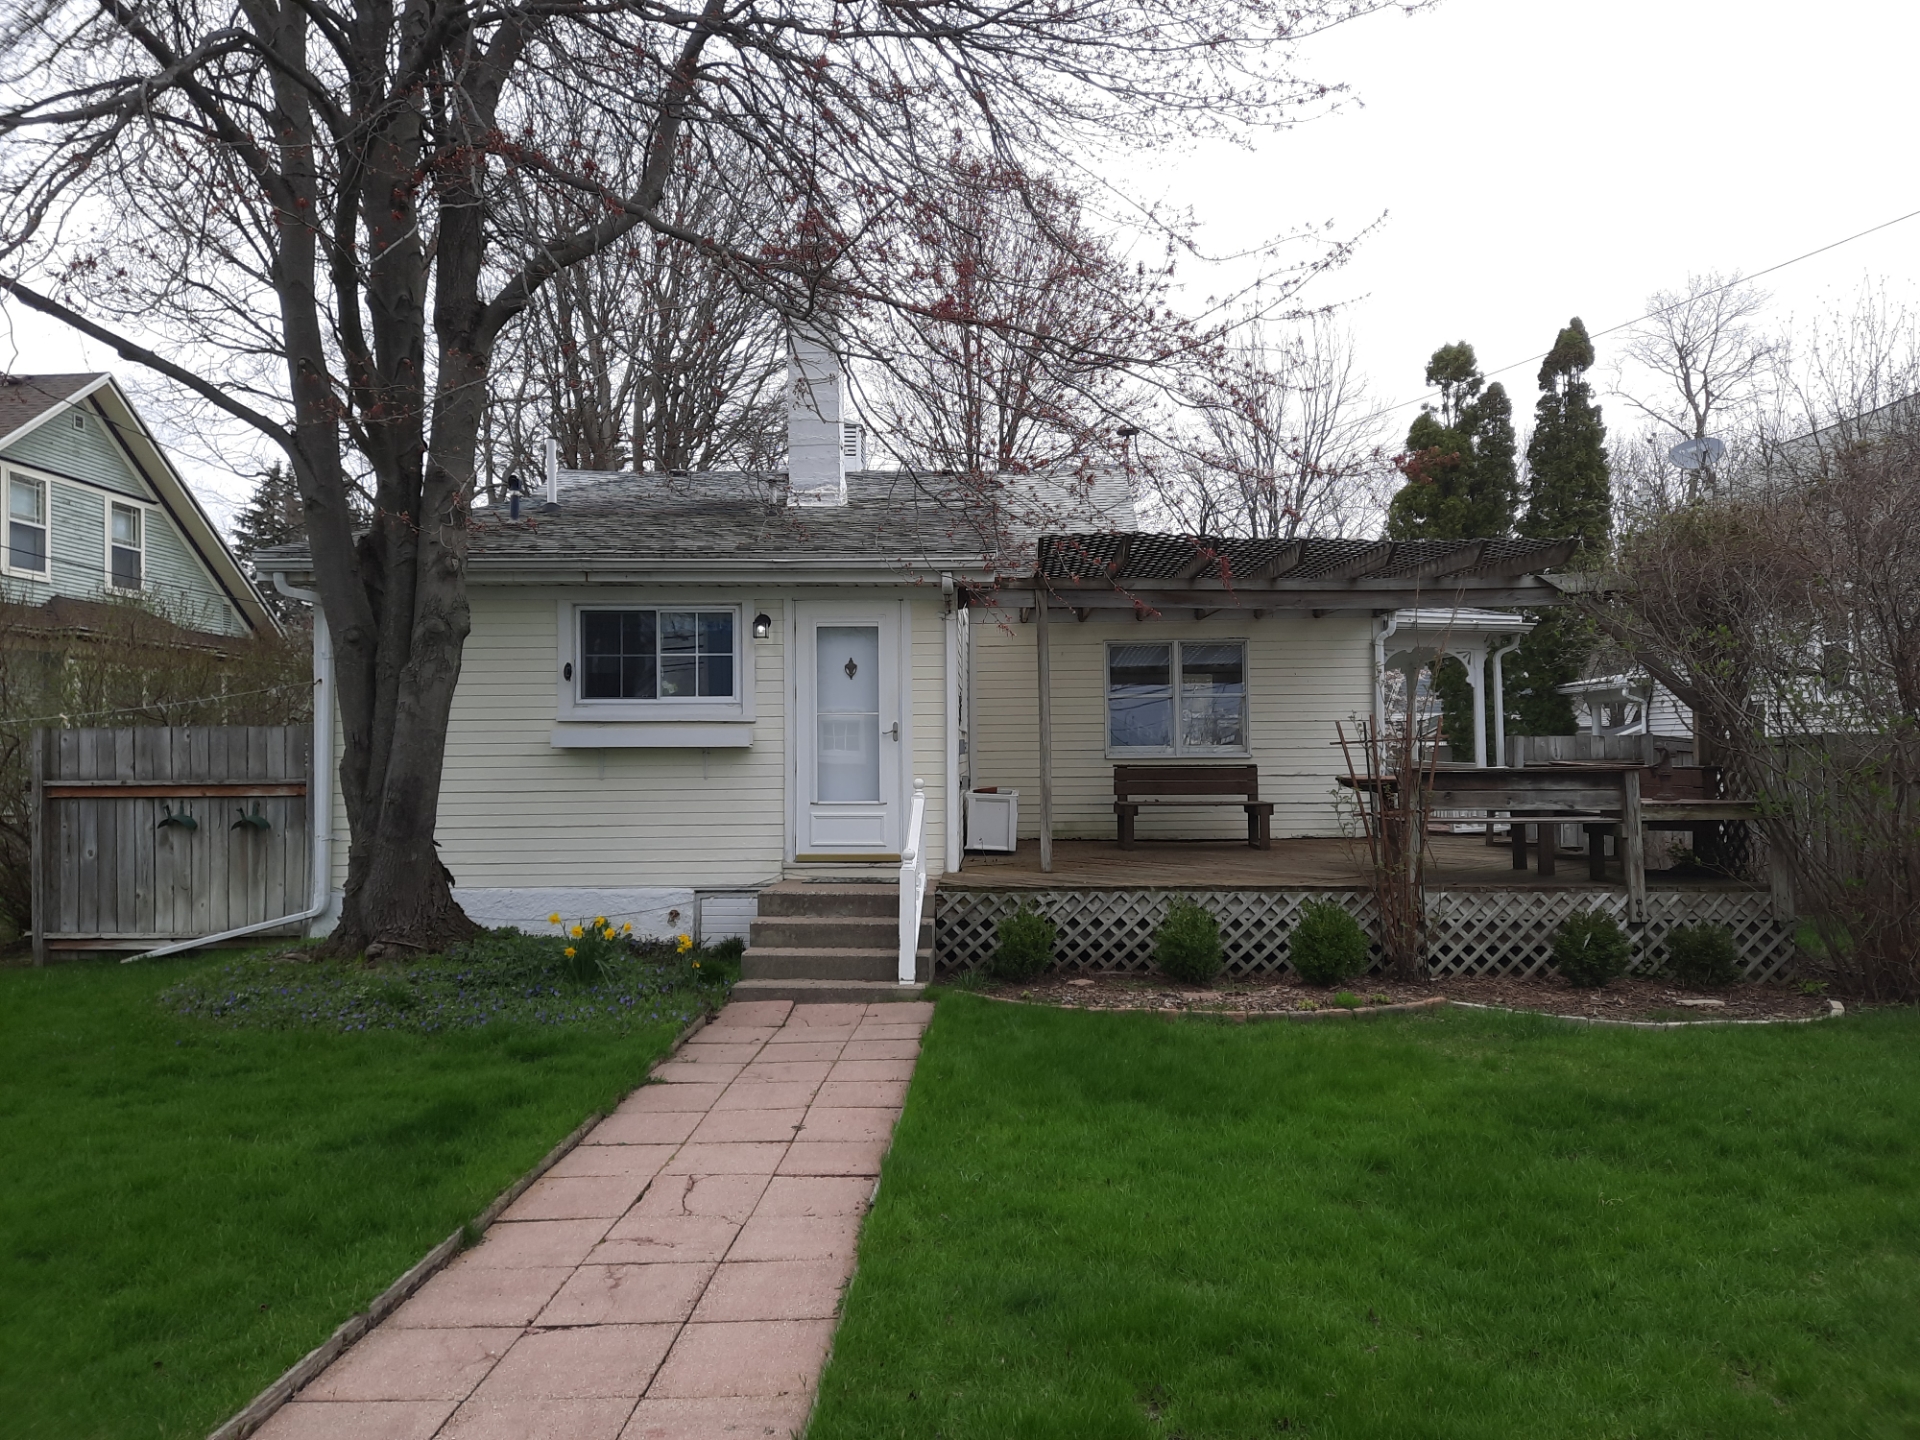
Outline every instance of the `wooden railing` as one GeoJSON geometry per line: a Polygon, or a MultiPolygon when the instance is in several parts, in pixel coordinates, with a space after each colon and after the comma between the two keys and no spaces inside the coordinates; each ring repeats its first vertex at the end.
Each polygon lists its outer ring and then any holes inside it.
{"type": "Polygon", "coordinates": [[[925,839],[924,835],[926,799],[923,779],[914,777],[913,792],[902,851],[900,871],[898,980],[903,986],[916,981],[918,945],[926,883],[925,839]]]}

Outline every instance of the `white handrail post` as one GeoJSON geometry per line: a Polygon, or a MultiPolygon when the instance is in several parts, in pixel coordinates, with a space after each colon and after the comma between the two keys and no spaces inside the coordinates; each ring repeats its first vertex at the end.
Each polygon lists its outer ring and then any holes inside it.
{"type": "Polygon", "coordinates": [[[926,877],[924,850],[925,790],[923,779],[915,776],[900,869],[898,982],[904,985],[915,984],[918,942],[926,877]]]}

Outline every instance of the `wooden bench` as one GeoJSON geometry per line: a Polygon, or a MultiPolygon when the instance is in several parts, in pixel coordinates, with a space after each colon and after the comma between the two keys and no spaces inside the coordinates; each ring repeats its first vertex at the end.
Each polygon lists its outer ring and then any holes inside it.
{"type": "Polygon", "coordinates": [[[1118,765],[1114,767],[1115,810],[1118,821],[1118,842],[1121,848],[1132,848],[1135,842],[1135,819],[1141,808],[1238,806],[1246,812],[1248,845],[1270,850],[1273,803],[1259,800],[1257,765],[1227,766],[1182,766],[1118,765]]]}

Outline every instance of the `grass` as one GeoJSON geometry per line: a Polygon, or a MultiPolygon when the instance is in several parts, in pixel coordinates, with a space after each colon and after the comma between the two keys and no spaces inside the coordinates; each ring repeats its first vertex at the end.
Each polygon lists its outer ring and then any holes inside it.
{"type": "Polygon", "coordinates": [[[375,1028],[352,1033],[221,1025],[162,1006],[159,993],[184,981],[214,985],[229,961],[188,959],[137,966],[82,964],[0,972],[0,1361],[0,1427],[9,1437],[201,1437],[486,1204],[583,1119],[633,1088],[681,1028],[677,1020],[630,1021],[618,1029],[502,1022],[435,1033],[375,1028]]]}
{"type": "Polygon", "coordinates": [[[1009,1006],[949,993],[932,1023],[862,1248],[809,1440],[885,1437],[1387,1437],[1898,1437],[1920,1432],[1920,1016],[1885,1012],[1822,1025],[1639,1032],[1452,1011],[1350,1025],[1238,1025],[1009,1006]]]}

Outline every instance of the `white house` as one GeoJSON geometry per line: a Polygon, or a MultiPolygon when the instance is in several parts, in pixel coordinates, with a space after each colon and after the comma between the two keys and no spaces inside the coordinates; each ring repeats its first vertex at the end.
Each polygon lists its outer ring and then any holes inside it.
{"type": "MultiPolygon", "coordinates": [[[[1334,723],[1370,714],[1379,674],[1378,632],[1404,606],[1551,603],[1558,593],[1535,572],[1563,559],[1566,547],[1529,541],[1414,542],[1201,540],[1139,533],[1123,476],[1006,478],[979,489],[952,477],[861,469],[858,436],[841,420],[839,368],[825,347],[804,343],[790,370],[790,471],[772,474],[599,474],[549,468],[545,495],[526,497],[520,514],[478,512],[468,567],[472,621],[451,721],[437,835],[460,901],[477,921],[545,930],[549,913],[619,917],[644,934],[755,935],[746,973],[760,981],[881,982],[895,973],[893,893],[847,883],[893,879],[918,856],[934,879],[965,864],[962,793],[977,785],[1019,790],[1021,835],[1113,837],[1115,763],[1254,765],[1278,835],[1336,834],[1334,723]],[[810,903],[845,892],[844,914],[781,899],[795,882],[839,882],[805,893],[810,903]]],[[[1228,809],[1142,814],[1141,835],[1232,835],[1244,817],[1228,809]]],[[[345,879],[345,816],[334,804],[331,886],[345,879]]],[[[304,557],[285,552],[286,579],[303,578],[304,557]]]]}

